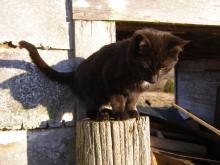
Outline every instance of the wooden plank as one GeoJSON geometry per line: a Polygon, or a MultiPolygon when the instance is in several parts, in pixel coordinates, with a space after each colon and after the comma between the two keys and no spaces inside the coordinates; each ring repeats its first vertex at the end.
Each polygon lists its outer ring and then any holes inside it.
{"type": "Polygon", "coordinates": [[[214,124],[216,128],[220,129],[220,87],[217,87],[216,103],[215,117],[214,124]]]}
{"type": "Polygon", "coordinates": [[[184,134],[186,133],[182,134],[184,133],[176,133],[172,132],[162,131],[162,134],[167,138],[175,139],[179,140],[188,141],[198,142],[198,140],[195,136],[184,134]]]}
{"type": "Polygon", "coordinates": [[[153,153],[152,151],[151,154],[151,162],[152,160],[151,165],[158,165],[158,163],[154,154],[153,153]]]}
{"type": "Polygon", "coordinates": [[[220,163],[220,161],[219,160],[215,160],[202,157],[187,155],[179,154],[181,153],[176,153],[163,150],[154,148],[152,148],[153,153],[154,152],[158,152],[174,157],[182,159],[186,159],[193,160],[197,161],[202,162],[205,164],[206,163],[215,165],[219,165],[220,163]]]}
{"type": "Polygon", "coordinates": [[[207,151],[206,147],[198,144],[196,144],[185,142],[175,140],[167,139],[163,139],[153,136],[151,136],[151,147],[154,147],[167,150],[178,152],[182,153],[195,155],[199,155],[203,156],[206,155],[207,151]]]}
{"type": "Polygon", "coordinates": [[[73,19],[92,20],[103,20],[126,21],[135,21],[165,23],[189,24],[206,25],[220,25],[220,0],[214,0],[211,1],[207,0],[194,0],[186,1],[182,0],[178,1],[174,0],[168,0],[165,2],[162,0],[151,1],[149,0],[141,0],[137,2],[136,0],[120,0],[116,1],[112,0],[83,0],[85,1],[77,0],[73,0],[73,19]]]}
{"type": "Polygon", "coordinates": [[[213,132],[220,136],[220,130],[217,129],[211,125],[207,123],[193,114],[189,112],[183,108],[175,104],[173,104],[174,108],[176,108],[180,111],[184,113],[190,117],[194,120],[208,129],[213,132]]]}
{"type": "Polygon", "coordinates": [[[175,165],[196,165],[193,163],[189,160],[185,159],[181,159],[166,155],[159,152],[153,152],[153,154],[155,158],[157,164],[162,165],[170,164],[175,165]]]}
{"type": "Polygon", "coordinates": [[[91,54],[98,50],[103,46],[105,45],[116,41],[116,36],[115,23],[111,21],[88,21],[78,20],[76,21],[75,22],[75,55],[76,57],[85,58],[89,57],[91,54]]]}

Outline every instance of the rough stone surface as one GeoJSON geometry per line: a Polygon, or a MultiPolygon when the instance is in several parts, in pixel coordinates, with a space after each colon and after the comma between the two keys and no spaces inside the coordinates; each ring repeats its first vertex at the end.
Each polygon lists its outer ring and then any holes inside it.
{"type": "Polygon", "coordinates": [[[73,161],[74,155],[73,151],[74,147],[73,148],[74,136],[74,131],[72,127],[69,128],[55,129],[40,130],[30,131],[0,131],[0,165],[17,165],[15,164],[23,165],[40,165],[38,164],[45,165],[74,165],[73,161]]]}
{"type": "Polygon", "coordinates": [[[35,44],[41,44],[47,46],[66,49],[70,48],[70,41],[69,34],[72,30],[68,22],[67,18],[71,8],[69,8],[66,0],[15,0],[17,1],[11,0],[1,0],[0,3],[1,8],[0,13],[1,17],[0,18],[0,42],[9,41],[9,40],[14,41],[26,40],[35,44]]]}
{"type": "Polygon", "coordinates": [[[216,70],[220,70],[220,64],[219,60],[205,59],[207,60],[188,61],[184,61],[179,64],[177,68],[177,100],[178,104],[192,112],[199,117],[200,117],[213,125],[216,103],[217,86],[220,86],[220,72],[216,72],[216,70]]]}
{"type": "MultiPolygon", "coordinates": [[[[57,127],[61,125],[63,121],[67,121],[69,123],[73,121],[73,115],[75,99],[72,93],[68,87],[52,81],[47,78],[44,74],[42,74],[34,64],[30,62],[30,59],[26,50],[12,49],[0,49],[0,129],[21,129],[22,127],[26,129],[40,128],[44,128],[48,125],[52,127],[57,127]]],[[[57,70],[65,72],[73,69],[73,60],[68,60],[68,51],[44,51],[40,51],[40,53],[46,62],[51,65],[57,70]]]]}

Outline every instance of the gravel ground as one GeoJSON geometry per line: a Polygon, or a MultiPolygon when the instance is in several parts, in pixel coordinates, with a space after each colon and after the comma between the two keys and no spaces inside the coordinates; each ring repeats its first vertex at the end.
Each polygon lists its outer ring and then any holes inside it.
{"type": "Polygon", "coordinates": [[[145,104],[145,100],[148,100],[151,104],[152,107],[170,107],[172,102],[174,102],[174,95],[173,93],[157,92],[158,91],[152,92],[152,91],[150,92],[146,92],[141,95],[138,101],[138,105],[143,105],[145,104]]]}

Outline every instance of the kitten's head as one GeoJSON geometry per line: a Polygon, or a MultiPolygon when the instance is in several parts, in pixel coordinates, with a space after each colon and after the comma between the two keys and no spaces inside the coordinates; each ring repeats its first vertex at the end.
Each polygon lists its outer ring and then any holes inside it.
{"type": "Polygon", "coordinates": [[[161,77],[170,71],[174,67],[183,51],[183,48],[189,41],[184,40],[168,32],[161,31],[153,29],[144,29],[140,30],[137,30],[133,35],[130,43],[128,60],[129,64],[133,66],[138,74],[141,78],[143,80],[147,81],[151,83],[156,83],[159,79],[161,77]]]}

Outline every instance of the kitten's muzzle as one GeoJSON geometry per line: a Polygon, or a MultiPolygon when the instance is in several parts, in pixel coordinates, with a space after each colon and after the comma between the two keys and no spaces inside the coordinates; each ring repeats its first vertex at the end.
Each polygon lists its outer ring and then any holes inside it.
{"type": "Polygon", "coordinates": [[[149,81],[151,84],[155,84],[158,80],[158,76],[154,75],[154,77],[153,75],[149,81]]]}
{"type": "Polygon", "coordinates": [[[144,76],[144,80],[152,84],[156,83],[158,80],[158,76],[157,75],[153,75],[151,71],[149,70],[147,70],[143,73],[145,73],[144,76]]]}

